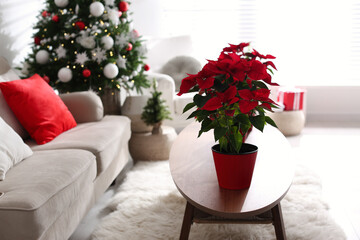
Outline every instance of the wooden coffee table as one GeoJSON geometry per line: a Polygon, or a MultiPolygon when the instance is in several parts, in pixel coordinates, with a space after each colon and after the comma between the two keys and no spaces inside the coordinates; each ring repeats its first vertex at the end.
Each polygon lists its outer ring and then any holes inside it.
{"type": "Polygon", "coordinates": [[[290,153],[290,146],[285,137],[274,127],[266,126],[263,133],[254,129],[248,137],[247,142],[257,145],[259,149],[250,189],[240,190],[228,190],[219,187],[212,155],[211,146],[215,144],[212,131],[205,133],[199,138],[197,138],[200,125],[194,122],[182,131],[174,143],[170,153],[170,168],[173,180],[180,192],[187,201],[181,232],[180,239],[188,239],[192,223],[273,223],[277,239],[286,239],[286,235],[283,222],[280,201],[286,194],[291,185],[294,173],[294,165],[290,153]]]}

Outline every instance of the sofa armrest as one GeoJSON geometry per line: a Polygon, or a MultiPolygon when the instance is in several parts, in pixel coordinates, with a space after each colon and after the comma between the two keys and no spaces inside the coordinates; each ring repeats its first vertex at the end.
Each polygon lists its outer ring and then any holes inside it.
{"type": "Polygon", "coordinates": [[[98,121],[103,118],[104,112],[103,105],[99,96],[95,93],[91,91],[82,91],[80,92],[75,92],[64,94],[59,95],[72,114],[74,118],[77,123],[89,122],[98,121]]]}

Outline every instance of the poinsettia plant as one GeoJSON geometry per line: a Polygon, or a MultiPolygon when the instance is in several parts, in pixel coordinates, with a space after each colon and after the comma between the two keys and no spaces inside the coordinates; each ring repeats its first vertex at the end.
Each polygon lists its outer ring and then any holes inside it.
{"type": "Polygon", "coordinates": [[[265,110],[272,111],[272,108],[276,108],[276,104],[269,97],[270,91],[267,85],[279,85],[272,82],[273,69],[277,70],[274,64],[271,60],[276,58],[271,55],[263,55],[254,49],[251,49],[249,43],[241,43],[238,45],[232,45],[225,47],[216,61],[208,60],[208,62],[201,71],[194,75],[189,75],[183,79],[180,87],[179,96],[185,93],[196,91],[193,101],[185,106],[184,111],[185,112],[195,107],[197,108],[190,114],[189,118],[194,118],[201,123],[201,127],[198,137],[204,132],[214,129],[214,133],[215,141],[219,141],[220,147],[220,151],[230,153],[239,153],[246,134],[254,127],[262,131],[266,123],[277,127],[273,120],[265,114],[265,110]]]}

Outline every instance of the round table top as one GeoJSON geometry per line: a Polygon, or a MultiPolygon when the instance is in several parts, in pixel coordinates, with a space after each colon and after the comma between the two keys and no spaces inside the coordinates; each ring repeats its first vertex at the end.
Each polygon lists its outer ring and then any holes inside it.
{"type": "Polygon", "coordinates": [[[239,218],[253,216],[266,212],[279,203],[282,198],[284,197],[291,185],[294,173],[294,164],[290,154],[290,145],[284,136],[274,127],[267,125],[262,133],[254,128],[246,141],[259,147],[251,185],[249,189],[239,190],[228,190],[219,187],[212,155],[211,148],[215,143],[212,130],[204,134],[199,138],[197,137],[200,127],[200,123],[193,123],[186,127],[179,135],[172,147],[170,154],[170,171],[175,184],[180,192],[188,202],[197,208],[210,214],[217,216],[229,218],[239,218]]]}

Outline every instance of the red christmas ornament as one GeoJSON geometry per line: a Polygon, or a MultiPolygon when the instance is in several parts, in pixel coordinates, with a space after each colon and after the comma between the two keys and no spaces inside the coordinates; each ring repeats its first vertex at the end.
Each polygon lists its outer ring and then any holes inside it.
{"type": "Polygon", "coordinates": [[[123,12],[124,12],[128,11],[129,5],[126,1],[121,1],[118,6],[120,11],[123,12]]]}
{"type": "Polygon", "coordinates": [[[34,38],[34,42],[36,45],[40,45],[41,39],[41,38],[37,36],[35,37],[34,38]]]}
{"type": "Polygon", "coordinates": [[[44,18],[50,16],[50,12],[49,14],[48,12],[44,10],[42,13],[42,15],[44,18]]]}
{"type": "Polygon", "coordinates": [[[48,76],[44,75],[42,78],[48,83],[50,82],[50,80],[48,76]]]}
{"type": "Polygon", "coordinates": [[[75,27],[80,30],[83,30],[85,27],[85,23],[81,21],[77,21],[76,23],[75,21],[75,27]]]}
{"type": "Polygon", "coordinates": [[[147,64],[144,65],[144,70],[147,71],[151,70],[150,69],[150,66],[147,64]]]}
{"type": "Polygon", "coordinates": [[[52,17],[52,21],[57,22],[59,22],[59,16],[57,15],[55,15],[52,17]]]}
{"type": "Polygon", "coordinates": [[[131,51],[133,47],[131,43],[128,43],[128,47],[126,49],[127,51],[131,51]]]}
{"type": "Polygon", "coordinates": [[[87,77],[91,76],[91,71],[87,69],[84,69],[82,73],[82,74],[85,78],[89,78],[87,77]]]}

